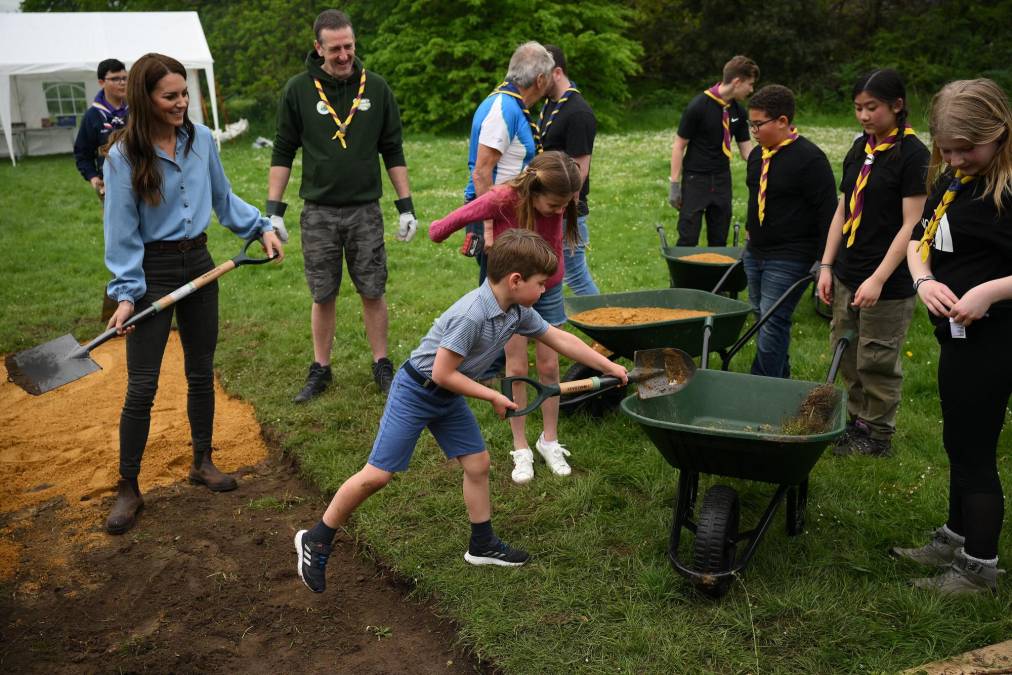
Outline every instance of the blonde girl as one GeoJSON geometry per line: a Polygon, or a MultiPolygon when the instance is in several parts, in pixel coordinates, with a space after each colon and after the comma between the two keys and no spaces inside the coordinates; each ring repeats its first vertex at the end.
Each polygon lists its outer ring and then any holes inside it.
{"type": "Polygon", "coordinates": [[[929,174],[933,187],[906,253],[916,292],[928,310],[939,342],[938,383],[943,419],[943,442],[950,464],[949,506],[947,519],[923,548],[893,548],[893,554],[943,570],[936,576],[914,580],[914,585],[950,595],[997,590],[998,546],[1004,513],[1003,493],[997,468],[997,446],[1012,388],[1012,149],[1012,114],[1005,91],[989,79],[950,82],[933,99],[929,126],[933,145],[929,174]]]}
{"type": "MultiPolygon", "coordinates": [[[[454,232],[475,221],[493,220],[493,238],[510,228],[522,228],[535,231],[548,241],[562,263],[564,243],[572,247],[577,240],[577,200],[582,181],[578,165],[571,157],[557,150],[539,154],[516,178],[491,190],[431,225],[428,236],[435,242],[442,242],[454,232]]],[[[543,431],[535,445],[553,473],[563,476],[571,474],[571,469],[565,458],[571,453],[558,442],[559,398],[553,397],[542,406],[543,431]]],[[[520,485],[533,479],[533,455],[526,437],[525,417],[510,418],[514,446],[512,479],[520,485]]],[[[566,322],[561,285],[565,268],[561,263],[558,270],[545,283],[545,292],[533,307],[549,324],[558,327],[566,322]]],[[[528,375],[527,337],[516,335],[506,345],[506,375],[511,376],[528,375]]],[[[559,379],[558,353],[538,341],[536,345],[536,365],[539,379],[544,383],[557,383],[559,379]]],[[[514,399],[522,408],[526,403],[526,392],[520,384],[514,390],[514,399]]]]}

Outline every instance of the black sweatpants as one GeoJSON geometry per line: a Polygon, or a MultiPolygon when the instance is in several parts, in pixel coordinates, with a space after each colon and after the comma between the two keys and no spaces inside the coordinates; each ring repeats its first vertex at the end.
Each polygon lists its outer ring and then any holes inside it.
{"type": "MultiPolygon", "coordinates": [[[[150,413],[157,388],[162,359],[175,312],[184,354],[184,364],[188,385],[187,407],[195,464],[211,446],[214,413],[213,362],[218,330],[218,285],[215,281],[178,302],[173,306],[137,324],[136,330],[127,336],[128,386],[120,424],[120,475],[129,479],[138,476],[150,425],[150,413]]],[[[182,253],[145,251],[143,266],[147,287],[146,295],[135,306],[136,313],[142,311],[163,296],[213,268],[214,264],[206,247],[182,253]]]]}
{"type": "Polygon", "coordinates": [[[965,553],[977,558],[990,559],[996,557],[1004,513],[1003,491],[997,469],[997,447],[1012,389],[1012,312],[1000,312],[976,322],[966,328],[967,339],[951,339],[948,324],[935,331],[941,346],[938,368],[938,384],[943,417],[943,441],[950,464],[950,488],[948,528],[965,537],[965,553]]]}
{"type": "Polygon", "coordinates": [[[731,171],[720,173],[708,174],[685,172],[682,178],[682,206],[679,217],[678,226],[679,239],[676,246],[694,247],[698,245],[702,219],[705,212],[707,232],[707,246],[727,246],[727,238],[732,212],[731,171]]]}

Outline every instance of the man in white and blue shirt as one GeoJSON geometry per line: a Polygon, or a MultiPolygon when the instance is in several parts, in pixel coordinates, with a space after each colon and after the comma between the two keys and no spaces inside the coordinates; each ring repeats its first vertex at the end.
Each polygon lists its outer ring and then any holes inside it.
{"type": "MultiPolygon", "coordinates": [[[[504,82],[480,104],[473,117],[470,136],[468,162],[469,180],[464,193],[465,202],[469,202],[488,191],[494,185],[504,183],[517,176],[541,149],[536,126],[529,113],[529,107],[541,99],[551,84],[554,60],[544,46],[537,42],[528,42],[519,46],[512,55],[504,82]]],[[[468,227],[468,233],[483,235],[486,240],[492,241],[490,220],[484,229],[479,222],[468,227]]],[[[484,281],[486,265],[485,251],[478,249],[475,256],[480,267],[479,284],[484,281]]]]}

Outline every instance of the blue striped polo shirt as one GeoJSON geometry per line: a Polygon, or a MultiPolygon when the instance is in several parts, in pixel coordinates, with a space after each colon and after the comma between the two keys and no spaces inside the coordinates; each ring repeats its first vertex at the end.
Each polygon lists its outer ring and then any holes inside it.
{"type": "Polygon", "coordinates": [[[547,332],[549,325],[533,308],[520,305],[512,305],[505,311],[499,306],[487,279],[481,286],[463,296],[435,320],[429,331],[409,357],[409,362],[420,373],[430,378],[437,350],[441,347],[464,357],[458,371],[473,379],[484,373],[510,338],[516,333],[529,337],[538,337],[547,332]]]}

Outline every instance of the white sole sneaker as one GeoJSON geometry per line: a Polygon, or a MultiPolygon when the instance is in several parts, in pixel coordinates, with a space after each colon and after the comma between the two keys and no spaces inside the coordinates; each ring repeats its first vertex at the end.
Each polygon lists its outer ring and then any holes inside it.
{"type": "Polygon", "coordinates": [[[487,565],[493,565],[507,567],[519,567],[525,564],[526,561],[520,562],[510,562],[495,558],[471,555],[468,551],[464,556],[465,561],[472,565],[478,566],[487,565]]]}
{"type": "Polygon", "coordinates": [[[510,452],[514,462],[514,468],[511,474],[511,478],[513,482],[519,485],[523,485],[528,483],[534,478],[533,459],[533,452],[528,448],[523,448],[510,452]]]}

